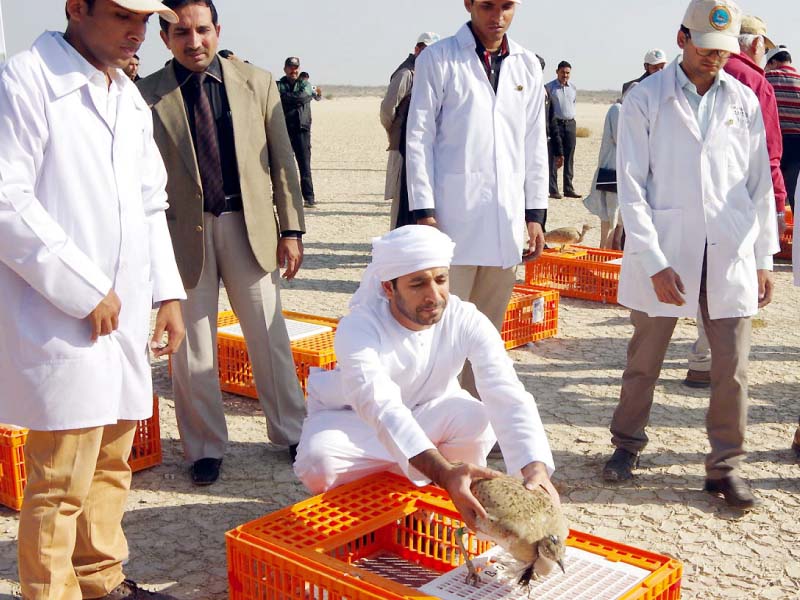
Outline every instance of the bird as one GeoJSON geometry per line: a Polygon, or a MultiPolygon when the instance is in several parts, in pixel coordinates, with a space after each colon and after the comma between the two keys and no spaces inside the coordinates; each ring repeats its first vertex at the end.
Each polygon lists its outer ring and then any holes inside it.
{"type": "Polygon", "coordinates": [[[564,227],[552,230],[545,233],[545,242],[549,244],[560,245],[559,251],[563,252],[565,246],[572,244],[578,244],[582,242],[587,232],[593,228],[593,227],[585,223],[580,231],[573,227],[564,227]]]}
{"type": "MultiPolygon", "coordinates": [[[[509,553],[517,560],[526,565],[518,581],[519,585],[528,586],[531,580],[539,579],[539,573],[548,574],[556,562],[564,573],[565,543],[570,530],[561,510],[546,491],[539,487],[532,490],[527,489],[521,480],[508,476],[501,476],[493,479],[479,479],[472,482],[470,489],[487,513],[487,518],[479,517],[476,522],[477,534],[489,539],[509,553]]],[[[466,580],[468,584],[478,585],[480,578],[471,562],[461,539],[466,530],[462,528],[456,532],[463,554],[466,558],[468,573],[466,580]]]]}

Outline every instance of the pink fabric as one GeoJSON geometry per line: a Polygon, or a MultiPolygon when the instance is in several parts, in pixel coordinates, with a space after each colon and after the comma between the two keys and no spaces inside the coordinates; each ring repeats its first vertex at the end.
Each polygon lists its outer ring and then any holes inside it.
{"type": "Polygon", "coordinates": [[[766,131],[767,144],[776,203],[776,209],[779,215],[784,212],[787,194],[784,180],[780,167],[781,158],[783,153],[783,144],[777,102],[773,88],[766,79],[763,70],[746,55],[740,53],[731,55],[725,67],[726,72],[751,89],[756,95],[760,103],[766,131]]]}

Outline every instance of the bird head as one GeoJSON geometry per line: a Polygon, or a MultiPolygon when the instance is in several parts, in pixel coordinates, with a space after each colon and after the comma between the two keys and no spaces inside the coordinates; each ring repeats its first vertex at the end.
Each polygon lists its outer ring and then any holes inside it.
{"type": "Polygon", "coordinates": [[[550,534],[541,539],[538,543],[539,554],[545,558],[558,564],[562,571],[565,572],[564,563],[566,548],[564,540],[555,534],[550,534]]]}
{"type": "Polygon", "coordinates": [[[582,228],[582,232],[584,235],[590,230],[594,227],[588,224],[584,224],[582,228]]]}

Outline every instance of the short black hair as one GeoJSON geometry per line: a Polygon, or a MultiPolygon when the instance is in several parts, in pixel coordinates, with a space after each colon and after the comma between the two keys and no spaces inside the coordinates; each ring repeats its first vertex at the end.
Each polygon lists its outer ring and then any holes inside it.
{"type": "Polygon", "coordinates": [[[229,49],[223,49],[218,52],[219,55],[223,58],[227,59],[235,55],[233,51],[229,49]]]}
{"type": "Polygon", "coordinates": [[[572,65],[567,61],[563,60],[559,62],[557,66],[557,70],[561,70],[563,68],[567,68],[571,69],[572,65]]]}
{"type": "Polygon", "coordinates": [[[139,58],[138,54],[134,54],[133,57],[134,58],[138,60],[140,60],[140,56],[139,58]]]}
{"type": "MultiPolygon", "coordinates": [[[[91,15],[95,1],[96,0],[85,0],[86,3],[88,7],[88,11],[91,15]]],[[[68,21],[69,21],[69,14],[65,7],[65,14],[68,21]]]]}
{"type": "Polygon", "coordinates": [[[543,71],[546,65],[545,59],[540,55],[536,54],[536,56],[541,66],[541,67],[543,71]]]}
{"type": "MultiPolygon", "coordinates": [[[[185,6],[195,4],[204,5],[210,8],[213,25],[218,25],[218,13],[213,1],[214,0],[163,0],[164,5],[174,11],[175,11],[185,6]]],[[[162,30],[166,33],[168,33],[170,24],[164,18],[160,16],[159,21],[162,30]]]]}
{"type": "Polygon", "coordinates": [[[781,62],[779,63],[787,62],[791,63],[792,59],[791,55],[788,50],[782,50],[771,57],[770,62],[781,62]]]}

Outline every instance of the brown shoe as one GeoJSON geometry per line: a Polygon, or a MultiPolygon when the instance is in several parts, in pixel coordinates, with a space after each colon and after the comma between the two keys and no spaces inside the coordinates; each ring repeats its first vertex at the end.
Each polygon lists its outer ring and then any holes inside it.
{"type": "Polygon", "coordinates": [[[711,383],[710,378],[710,371],[701,371],[689,369],[683,383],[685,386],[693,388],[709,388],[711,383]]]}
{"type": "Polygon", "coordinates": [[[166,594],[148,591],[138,587],[136,583],[131,580],[126,579],[107,595],[102,597],[100,600],[122,600],[126,599],[133,600],[145,599],[156,600],[177,600],[176,597],[166,594]]]}
{"type": "Polygon", "coordinates": [[[704,489],[708,492],[717,495],[721,495],[730,507],[742,509],[749,509],[754,507],[759,503],[748,484],[738,476],[732,475],[721,479],[706,479],[704,489]]]}
{"type": "Polygon", "coordinates": [[[793,449],[797,458],[800,459],[800,427],[799,425],[795,433],[792,445],[792,449],[793,449]]]}

